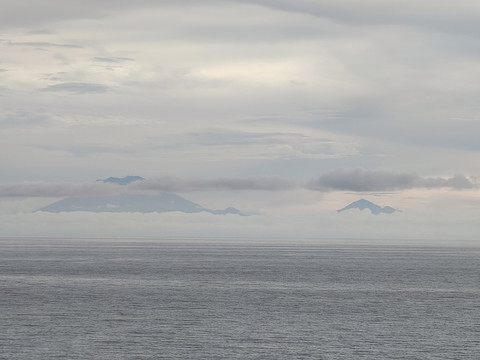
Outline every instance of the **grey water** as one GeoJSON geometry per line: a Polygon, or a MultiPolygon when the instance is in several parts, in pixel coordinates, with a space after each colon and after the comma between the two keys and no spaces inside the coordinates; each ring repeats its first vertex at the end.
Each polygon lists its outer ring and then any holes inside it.
{"type": "Polygon", "coordinates": [[[367,244],[326,242],[203,240],[155,240],[13,239],[2,238],[0,242],[0,359],[352,359],[478,359],[480,351],[480,248],[391,244],[367,244]]]}

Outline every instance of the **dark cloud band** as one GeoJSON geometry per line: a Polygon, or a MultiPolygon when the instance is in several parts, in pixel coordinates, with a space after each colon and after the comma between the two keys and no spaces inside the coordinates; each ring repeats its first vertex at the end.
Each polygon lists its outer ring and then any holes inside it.
{"type": "Polygon", "coordinates": [[[259,177],[237,178],[200,179],[185,180],[173,177],[163,177],[159,178],[135,183],[129,187],[136,189],[143,190],[176,191],[180,192],[201,191],[221,191],[226,190],[230,191],[247,190],[280,191],[289,190],[296,187],[295,183],[288,180],[276,177],[259,177]]]}
{"type": "Polygon", "coordinates": [[[353,170],[338,170],[324,174],[307,185],[308,189],[320,191],[353,191],[357,192],[380,191],[388,191],[405,190],[415,188],[440,188],[447,187],[459,190],[477,187],[474,183],[463,175],[456,175],[450,178],[430,177],[421,177],[415,174],[399,174],[380,171],[372,171],[359,169],[353,170]]]}
{"type": "Polygon", "coordinates": [[[398,191],[419,188],[449,188],[458,190],[478,188],[477,184],[463,175],[456,175],[450,178],[430,177],[424,177],[414,174],[398,174],[379,171],[372,171],[360,169],[353,170],[338,170],[324,174],[303,186],[287,179],[276,177],[219,178],[215,179],[184,179],[168,176],[135,182],[125,186],[121,186],[117,184],[101,183],[86,185],[60,184],[34,184],[0,185],[0,197],[55,197],[78,196],[98,196],[125,193],[153,193],[161,191],[178,192],[213,191],[286,191],[298,188],[304,188],[314,191],[332,192],[337,191],[369,192],[398,191]]]}

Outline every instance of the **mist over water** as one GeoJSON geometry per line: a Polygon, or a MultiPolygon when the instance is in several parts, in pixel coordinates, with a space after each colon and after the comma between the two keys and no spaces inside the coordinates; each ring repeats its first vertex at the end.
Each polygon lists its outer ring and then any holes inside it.
{"type": "Polygon", "coordinates": [[[480,348],[480,248],[383,244],[378,241],[371,244],[348,242],[241,241],[173,240],[169,241],[52,239],[0,239],[0,358],[13,359],[394,359],[477,359],[480,348]]]}

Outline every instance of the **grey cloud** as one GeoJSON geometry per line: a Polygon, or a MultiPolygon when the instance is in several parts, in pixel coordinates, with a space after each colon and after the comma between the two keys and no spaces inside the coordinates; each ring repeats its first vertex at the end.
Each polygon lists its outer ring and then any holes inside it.
{"type": "Polygon", "coordinates": [[[49,92],[64,92],[80,94],[91,93],[102,93],[106,92],[109,88],[108,86],[101,84],[94,83],[74,82],[67,82],[53,85],[40,89],[40,91],[49,92]]]}
{"type": "Polygon", "coordinates": [[[9,127],[13,128],[18,127],[31,128],[35,126],[44,126],[48,124],[51,120],[49,116],[43,113],[35,113],[27,111],[16,111],[12,112],[6,112],[0,116],[0,127],[9,127]]]}
{"type": "Polygon", "coordinates": [[[459,190],[465,189],[469,189],[477,187],[477,185],[463,175],[459,174],[447,179],[441,178],[421,178],[418,182],[418,187],[433,188],[444,187],[448,187],[459,190]]]}
{"type": "MultiPolygon", "coordinates": [[[[337,133],[358,136],[368,139],[378,139],[382,141],[388,141],[415,146],[452,149],[480,150],[480,143],[477,136],[480,132],[480,122],[475,120],[478,116],[478,109],[469,109],[468,99],[459,100],[453,105],[455,109],[450,109],[450,114],[424,113],[424,109],[416,107],[409,108],[406,106],[398,112],[397,109],[389,109],[387,104],[373,104],[366,100],[362,103],[356,101],[351,103],[349,108],[322,112],[313,111],[308,115],[309,119],[297,121],[305,126],[337,133]],[[462,111],[468,115],[466,120],[454,118],[460,111],[457,107],[463,107],[462,111]]],[[[288,123],[288,119],[278,119],[275,121],[288,123]]],[[[439,99],[445,102],[453,100],[439,99]]]]}
{"type": "Polygon", "coordinates": [[[140,89],[149,89],[153,91],[158,90],[164,91],[177,90],[185,90],[189,91],[201,89],[216,89],[227,86],[232,85],[232,80],[219,78],[211,79],[204,79],[193,76],[191,76],[187,70],[182,72],[173,72],[157,81],[142,81],[130,80],[123,82],[123,85],[130,86],[140,89]]]}
{"type": "Polygon", "coordinates": [[[309,189],[326,191],[331,190],[366,191],[383,191],[403,189],[413,187],[416,181],[419,177],[412,174],[391,174],[386,172],[376,171],[370,171],[358,169],[351,171],[339,170],[324,174],[316,180],[308,185],[309,189]]]}
{"type": "Polygon", "coordinates": [[[453,119],[446,121],[437,121],[434,127],[423,124],[415,128],[415,130],[409,130],[399,129],[398,134],[402,136],[404,142],[422,146],[428,145],[436,147],[464,149],[477,151],[480,150],[480,143],[478,140],[478,135],[480,132],[480,123],[477,121],[460,120],[453,119]]]}
{"type": "Polygon", "coordinates": [[[308,189],[323,191],[353,191],[358,192],[403,190],[417,188],[442,188],[447,187],[459,190],[473,188],[477,186],[463,175],[456,175],[452,178],[426,177],[421,177],[415,174],[399,174],[380,171],[374,171],[359,169],[353,170],[338,170],[324,174],[307,185],[308,189]]]}
{"type": "Polygon", "coordinates": [[[108,147],[104,145],[96,144],[84,144],[80,145],[67,145],[63,146],[59,145],[57,146],[47,145],[39,146],[39,148],[51,151],[62,151],[67,152],[79,157],[87,157],[93,155],[103,154],[108,153],[127,153],[132,151],[131,149],[123,148],[112,147],[108,147]]]}
{"type": "Polygon", "coordinates": [[[110,194],[115,194],[123,192],[124,190],[121,186],[114,184],[110,184],[98,183],[87,185],[61,184],[50,184],[34,183],[32,184],[0,185],[0,197],[56,197],[79,196],[98,196],[110,194]]]}
{"type": "Polygon", "coordinates": [[[192,28],[182,32],[180,36],[184,38],[209,42],[229,42],[233,41],[238,42],[252,43],[265,42],[282,42],[303,39],[314,39],[325,35],[328,30],[318,26],[315,27],[302,24],[295,25],[283,26],[246,25],[242,26],[207,26],[192,28]]]}
{"type": "Polygon", "coordinates": [[[274,177],[259,177],[237,178],[200,179],[186,180],[173,177],[165,177],[134,183],[128,186],[133,189],[144,190],[188,192],[193,191],[218,191],[231,190],[235,191],[240,190],[253,190],[276,191],[288,190],[295,187],[294,183],[285,179],[274,177]]]}
{"type": "Polygon", "coordinates": [[[38,0],[30,4],[27,12],[21,2],[13,0],[3,0],[0,16],[0,26],[6,27],[11,26],[21,27],[30,26],[51,26],[51,22],[83,18],[103,18],[115,12],[126,11],[134,9],[176,6],[199,6],[224,5],[233,2],[244,4],[252,4],[277,10],[324,18],[329,18],[335,21],[354,25],[391,24],[411,24],[424,27],[435,27],[449,32],[456,31],[472,32],[480,30],[480,23],[478,22],[479,10],[475,1],[458,1],[451,5],[443,4],[439,6],[437,1],[425,0],[418,1],[409,0],[403,1],[401,5],[388,2],[382,2],[371,0],[355,3],[351,1],[331,0],[318,1],[304,0],[232,0],[228,1],[212,0],[197,1],[191,0],[174,1],[170,0],[139,0],[134,2],[126,0],[111,0],[97,1],[85,0],[80,2],[72,0],[38,0]]]}
{"type": "Polygon", "coordinates": [[[52,31],[48,29],[34,29],[36,30],[32,30],[28,31],[28,34],[37,35],[53,34],[52,33],[52,31]]]}
{"type": "Polygon", "coordinates": [[[357,153],[354,146],[350,144],[323,137],[310,136],[292,131],[281,132],[275,131],[269,132],[265,131],[261,132],[232,130],[218,128],[209,130],[179,134],[174,137],[151,138],[151,142],[159,143],[153,146],[151,150],[160,151],[174,150],[179,151],[190,151],[201,148],[205,157],[208,152],[212,157],[221,158],[224,150],[233,153],[237,158],[262,159],[266,158],[273,159],[327,158],[343,157],[357,153]]]}
{"type": "Polygon", "coordinates": [[[395,191],[416,188],[442,188],[447,187],[457,190],[477,188],[477,184],[462,175],[456,175],[450,178],[421,177],[414,174],[396,174],[385,172],[356,169],[351,171],[339,170],[324,174],[315,180],[303,186],[284,178],[261,176],[243,178],[239,177],[208,179],[184,179],[170,176],[166,176],[132,183],[124,186],[108,183],[97,183],[85,185],[65,184],[32,184],[0,185],[0,197],[56,197],[79,196],[99,196],[121,194],[157,193],[162,191],[177,192],[218,191],[287,191],[301,187],[317,191],[344,191],[367,192],[395,191]]]}
{"type": "Polygon", "coordinates": [[[15,42],[9,41],[6,43],[10,46],[21,46],[42,47],[51,47],[70,48],[83,48],[82,46],[73,44],[62,44],[46,42],[15,42]]]}
{"type": "Polygon", "coordinates": [[[121,57],[94,57],[93,60],[98,62],[111,63],[118,63],[128,61],[134,61],[134,59],[133,58],[121,57]]]}
{"type": "Polygon", "coordinates": [[[124,186],[107,183],[97,183],[86,185],[60,184],[32,184],[0,185],[0,197],[56,197],[79,196],[97,196],[128,193],[149,193],[163,191],[182,192],[205,191],[223,191],[252,190],[275,191],[289,190],[296,186],[293,182],[281,178],[273,177],[226,178],[212,179],[192,179],[188,180],[168,176],[137,182],[124,186]]]}
{"type": "Polygon", "coordinates": [[[415,1],[403,1],[400,6],[389,2],[380,2],[373,0],[364,1],[357,4],[347,1],[332,0],[320,1],[299,0],[295,1],[283,0],[232,0],[236,2],[253,4],[277,10],[324,18],[329,18],[335,21],[355,25],[368,25],[385,24],[412,25],[422,27],[439,29],[450,32],[463,31],[463,32],[480,31],[480,26],[478,22],[479,9],[476,3],[471,1],[460,1],[451,6],[438,6],[438,2],[429,0],[415,1]]]}
{"type": "MultiPolygon", "coordinates": [[[[28,9],[25,8],[25,4],[16,0],[2,0],[2,10],[0,13],[0,28],[11,27],[20,27],[33,26],[37,27],[48,26],[52,26],[52,22],[86,18],[104,18],[111,13],[134,9],[164,6],[182,6],[194,4],[196,5],[200,2],[193,0],[139,0],[135,1],[125,0],[104,0],[100,1],[86,0],[81,1],[71,0],[37,0],[28,4],[28,9]]],[[[208,4],[219,1],[204,1],[208,4]]]]}
{"type": "Polygon", "coordinates": [[[293,139],[298,139],[306,137],[302,134],[292,133],[268,132],[251,132],[230,130],[218,129],[213,129],[213,130],[191,133],[187,135],[196,143],[203,145],[240,145],[265,144],[279,144],[288,143],[290,144],[293,139]]]}

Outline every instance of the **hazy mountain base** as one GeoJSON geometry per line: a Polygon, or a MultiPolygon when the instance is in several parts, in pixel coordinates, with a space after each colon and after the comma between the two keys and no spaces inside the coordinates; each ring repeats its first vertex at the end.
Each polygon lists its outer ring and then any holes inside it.
{"type": "Polygon", "coordinates": [[[108,238],[117,237],[213,237],[286,238],[297,239],[301,238],[330,239],[346,238],[357,239],[396,239],[403,244],[407,240],[429,239],[436,243],[442,239],[447,240],[456,245],[465,240],[478,246],[478,220],[474,214],[468,214],[468,218],[456,219],[438,210],[432,214],[421,211],[396,212],[387,216],[375,216],[365,211],[349,211],[337,213],[327,209],[308,214],[303,213],[293,214],[282,209],[273,209],[268,213],[262,213],[255,216],[241,216],[230,214],[219,216],[207,212],[187,213],[177,211],[140,213],[141,212],[99,212],[77,211],[55,213],[46,211],[0,214],[0,226],[3,236],[46,236],[104,237],[108,238]]]}
{"type": "Polygon", "coordinates": [[[126,194],[114,196],[94,197],[70,197],[41,208],[35,211],[55,212],[53,213],[78,211],[97,212],[137,212],[141,213],[158,212],[166,212],[177,211],[187,213],[207,212],[213,214],[234,214],[247,216],[231,206],[223,210],[218,210],[208,209],[172,193],[163,192],[157,195],[131,194],[126,194]]]}

